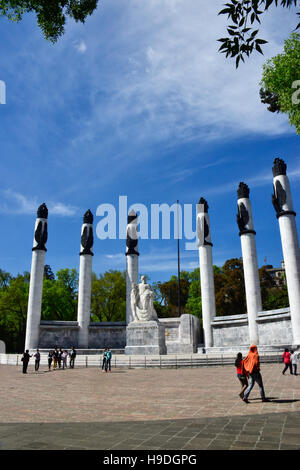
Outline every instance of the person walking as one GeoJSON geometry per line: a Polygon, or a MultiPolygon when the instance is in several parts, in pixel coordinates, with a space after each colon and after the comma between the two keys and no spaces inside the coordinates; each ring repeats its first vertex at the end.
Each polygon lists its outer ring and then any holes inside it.
{"type": "Polygon", "coordinates": [[[240,381],[241,387],[241,391],[239,395],[241,399],[243,399],[245,390],[247,389],[248,385],[248,381],[247,377],[248,375],[244,367],[244,362],[242,357],[242,353],[238,352],[235,362],[237,376],[239,381],[240,381]]]}
{"type": "Polygon", "coordinates": [[[259,386],[262,403],[270,400],[266,399],[264,389],[262,377],[260,371],[260,366],[259,357],[256,345],[251,345],[249,352],[247,356],[244,360],[244,366],[245,370],[249,375],[250,378],[249,381],[250,382],[244,394],[243,400],[245,403],[249,403],[248,396],[249,398],[250,393],[256,382],[259,386]]]}
{"type": "Polygon", "coordinates": [[[56,369],[58,360],[58,351],[56,347],[55,348],[55,349],[53,353],[53,369],[56,369]]]}
{"type": "Polygon", "coordinates": [[[66,367],[67,369],[67,360],[68,354],[66,350],[64,350],[61,356],[62,359],[63,371],[66,367]]]}
{"type": "Polygon", "coordinates": [[[52,363],[53,357],[53,351],[49,351],[48,356],[48,369],[50,372],[52,363]]]}
{"type": "Polygon", "coordinates": [[[74,368],[74,366],[76,355],[76,351],[73,345],[70,353],[70,368],[74,368]]]}
{"type": "Polygon", "coordinates": [[[284,375],[287,369],[289,368],[290,370],[290,374],[293,375],[291,359],[291,355],[288,349],[285,349],[284,353],[283,354],[284,370],[283,368],[282,374],[284,375]]]}
{"type": "Polygon", "coordinates": [[[33,356],[29,354],[29,350],[27,349],[23,354],[22,358],[21,359],[22,363],[23,361],[23,374],[27,373],[28,364],[30,359],[33,356]]]}
{"type": "Polygon", "coordinates": [[[111,371],[111,360],[112,354],[109,348],[107,348],[106,355],[106,362],[105,367],[105,371],[106,373],[108,369],[110,373],[111,371]]]}
{"type": "Polygon", "coordinates": [[[59,369],[61,368],[62,356],[62,352],[63,354],[61,347],[58,352],[58,356],[57,358],[59,369]]]}
{"type": "Polygon", "coordinates": [[[291,358],[290,358],[293,370],[293,375],[297,375],[297,353],[292,350],[291,351],[291,358]]]}
{"type": "Polygon", "coordinates": [[[102,360],[102,372],[105,372],[106,368],[106,358],[107,348],[105,348],[103,353],[102,360]]]}
{"type": "Polygon", "coordinates": [[[35,371],[37,372],[39,370],[40,360],[40,354],[39,349],[37,349],[35,355],[34,353],[35,361],[35,371]]]}

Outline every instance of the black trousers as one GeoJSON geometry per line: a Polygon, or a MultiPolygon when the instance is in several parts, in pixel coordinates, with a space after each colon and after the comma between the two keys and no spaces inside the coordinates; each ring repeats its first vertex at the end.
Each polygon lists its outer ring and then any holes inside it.
{"type": "Polygon", "coordinates": [[[71,356],[70,361],[70,368],[74,368],[74,364],[75,358],[72,358],[71,356]]]}
{"type": "Polygon", "coordinates": [[[35,371],[38,371],[39,370],[40,360],[35,360],[35,371]]]}
{"type": "Polygon", "coordinates": [[[27,373],[28,361],[24,362],[26,361],[23,361],[23,373],[27,373]]]}
{"type": "Polygon", "coordinates": [[[292,367],[292,363],[288,363],[290,364],[285,364],[284,368],[282,372],[284,374],[289,367],[290,370],[290,374],[293,374],[292,367]]]}

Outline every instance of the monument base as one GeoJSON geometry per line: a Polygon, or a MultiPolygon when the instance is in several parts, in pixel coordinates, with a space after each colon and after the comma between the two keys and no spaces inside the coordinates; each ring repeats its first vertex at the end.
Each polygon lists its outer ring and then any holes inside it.
{"type": "Polygon", "coordinates": [[[165,341],[165,327],[157,321],[149,321],[145,322],[135,321],[137,322],[132,322],[127,326],[126,333],[126,341],[125,354],[130,355],[163,355],[167,353],[165,341]]]}

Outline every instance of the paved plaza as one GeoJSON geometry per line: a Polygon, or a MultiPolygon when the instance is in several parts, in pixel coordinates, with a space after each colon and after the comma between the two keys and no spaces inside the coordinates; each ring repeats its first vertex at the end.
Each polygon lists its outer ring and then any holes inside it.
{"type": "Polygon", "coordinates": [[[75,368],[48,372],[46,366],[42,366],[37,374],[30,363],[27,375],[22,374],[21,367],[0,365],[0,417],[0,449],[14,450],[19,449],[60,450],[64,449],[119,450],[248,450],[256,449],[277,450],[300,450],[300,376],[292,376],[287,371],[285,376],[281,375],[282,364],[262,364],[261,369],[266,395],[271,401],[261,403],[257,384],[252,391],[249,404],[245,404],[239,397],[240,386],[235,374],[234,366],[217,366],[194,368],[166,369],[112,369],[112,373],[102,373],[99,368],[76,368],[76,362],[75,368]]]}

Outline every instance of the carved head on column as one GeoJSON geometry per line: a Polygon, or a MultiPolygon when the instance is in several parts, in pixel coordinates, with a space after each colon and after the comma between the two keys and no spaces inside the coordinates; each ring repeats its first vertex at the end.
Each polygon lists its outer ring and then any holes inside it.
{"type": "Polygon", "coordinates": [[[92,255],[93,257],[93,253],[91,250],[93,246],[94,239],[93,234],[93,226],[92,228],[93,220],[93,215],[91,211],[87,210],[84,215],[83,218],[83,224],[89,224],[84,226],[81,237],[81,243],[82,249],[80,253],[80,255],[92,255]]]}
{"type": "Polygon", "coordinates": [[[237,191],[238,199],[245,198],[249,198],[250,190],[248,186],[248,185],[243,182],[241,182],[240,181],[239,186],[237,191]]]}
{"type": "Polygon", "coordinates": [[[48,211],[47,207],[45,203],[44,203],[40,205],[37,211],[37,218],[41,218],[46,219],[48,218],[48,211]]]}
{"type": "Polygon", "coordinates": [[[201,206],[201,212],[208,213],[208,209],[209,207],[207,202],[202,196],[197,204],[201,206]]]}
{"type": "Polygon", "coordinates": [[[83,223],[92,224],[93,224],[93,215],[89,208],[85,213],[83,217],[83,223]]]}
{"type": "MultiPolygon", "coordinates": [[[[47,251],[46,246],[45,247],[48,237],[47,224],[47,220],[40,220],[36,222],[36,224],[34,236],[34,245],[32,249],[32,251],[40,250],[45,251],[47,251]]],[[[43,205],[40,205],[37,211],[37,219],[47,219],[48,217],[48,211],[47,207],[45,203],[41,204],[43,205]]]]}
{"type": "Polygon", "coordinates": [[[281,175],[286,175],[286,172],[287,166],[283,159],[277,158],[274,159],[274,164],[272,168],[273,176],[274,177],[281,175]]]}
{"type": "Polygon", "coordinates": [[[133,209],[129,212],[128,217],[127,231],[126,242],[126,256],[136,254],[134,255],[139,255],[138,250],[137,252],[138,242],[138,236],[137,227],[138,219],[137,214],[133,209]]]}

